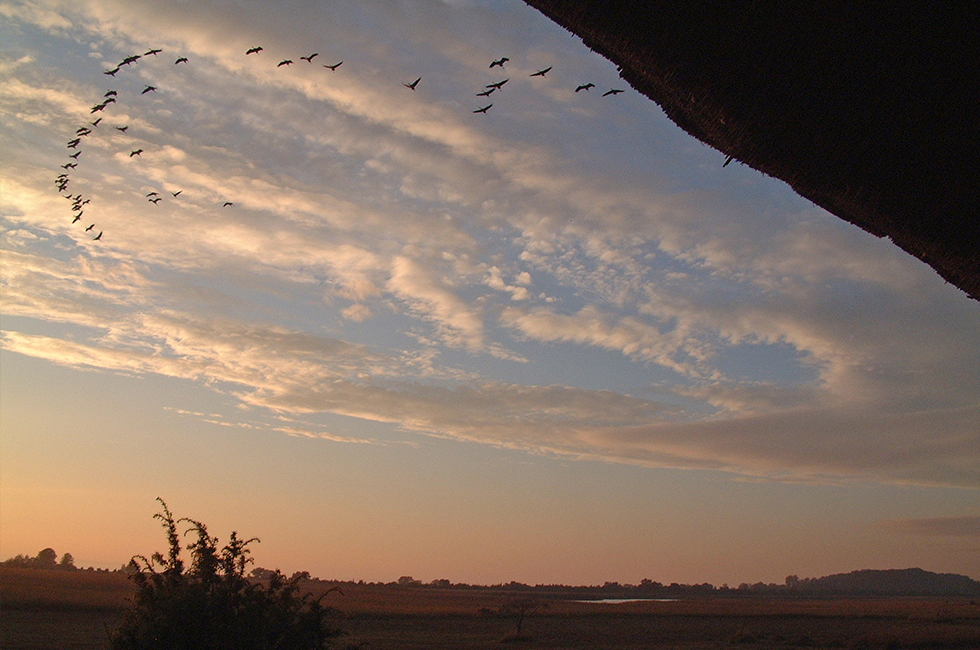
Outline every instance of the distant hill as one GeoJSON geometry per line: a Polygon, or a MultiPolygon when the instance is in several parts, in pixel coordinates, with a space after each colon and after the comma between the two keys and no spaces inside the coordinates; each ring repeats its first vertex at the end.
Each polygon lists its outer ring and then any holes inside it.
{"type": "Polygon", "coordinates": [[[878,570],[859,570],[848,573],[831,575],[820,578],[804,579],[797,581],[787,581],[787,591],[800,592],[810,594],[845,595],[905,596],[980,596],[980,582],[963,575],[934,573],[918,568],[878,570]]]}

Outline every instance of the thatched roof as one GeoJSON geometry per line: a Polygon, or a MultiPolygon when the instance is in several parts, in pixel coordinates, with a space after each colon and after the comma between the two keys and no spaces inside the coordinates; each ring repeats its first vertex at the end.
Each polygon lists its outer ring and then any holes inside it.
{"type": "Polygon", "coordinates": [[[931,265],[944,278],[980,301],[980,32],[980,5],[973,3],[922,3],[918,5],[869,3],[744,2],[628,0],[524,0],[583,39],[584,43],[619,66],[623,80],[659,104],[676,124],[700,140],[743,163],[789,183],[800,194],[834,214],[878,236],[887,236],[901,248],[931,265]]]}

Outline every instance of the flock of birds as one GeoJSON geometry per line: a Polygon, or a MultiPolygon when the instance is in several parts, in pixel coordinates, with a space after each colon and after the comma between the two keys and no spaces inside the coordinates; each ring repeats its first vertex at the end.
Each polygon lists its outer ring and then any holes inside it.
{"type": "MultiPolygon", "coordinates": [[[[85,208],[91,201],[80,193],[73,195],[68,189],[71,182],[69,173],[77,168],[82,151],[81,147],[82,139],[91,136],[103,121],[104,116],[100,115],[93,121],[79,127],[67,143],[69,161],[61,166],[64,171],[55,180],[59,193],[71,201],[72,225],[82,220],[85,208]]],[[[140,58],[159,55],[163,49],[150,49],[146,53],[127,56],[115,67],[102,71],[106,75],[113,78],[123,69],[139,62],[140,58]]],[[[91,108],[90,114],[103,113],[112,104],[116,104],[120,93],[110,88],[103,96],[102,101],[91,108]]],[[[482,91],[475,93],[479,97],[487,97],[500,90],[510,79],[506,78],[486,85],[482,91]]],[[[148,201],[156,205],[165,199],[155,190],[144,195],[148,201]]],[[[503,69],[509,58],[502,57],[491,62],[489,66],[491,70],[497,67],[503,69]]],[[[553,65],[533,72],[530,77],[544,77],[552,70],[553,65]]],[[[588,91],[596,86],[591,82],[576,86],[575,92],[588,91]]],[[[245,53],[246,56],[257,55],[263,51],[262,46],[250,47],[245,53]]],[[[422,79],[421,75],[412,82],[402,84],[414,92],[422,79]]],[[[138,94],[142,95],[158,91],[155,86],[147,84],[138,94]]],[[[610,88],[601,97],[613,96],[622,93],[624,89],[610,88]]],[[[320,55],[316,52],[299,58],[310,64],[320,55]]],[[[492,102],[471,112],[486,114],[493,105],[492,102]]],[[[129,158],[141,157],[144,151],[141,147],[129,152],[129,158]]],[[[125,135],[130,125],[115,125],[114,129],[125,135]]],[[[335,72],[345,61],[332,64],[322,66],[335,72]]],[[[187,64],[189,58],[182,56],[174,60],[174,65],[187,64]]],[[[282,59],[276,67],[290,66],[294,63],[291,59],[282,59]]],[[[92,239],[101,242],[104,233],[101,229],[92,239]]],[[[96,224],[92,223],[83,229],[86,233],[95,230],[96,224]]],[[[181,195],[183,190],[169,192],[175,199],[181,195]]],[[[224,201],[222,207],[234,207],[234,202],[224,201]]]]}

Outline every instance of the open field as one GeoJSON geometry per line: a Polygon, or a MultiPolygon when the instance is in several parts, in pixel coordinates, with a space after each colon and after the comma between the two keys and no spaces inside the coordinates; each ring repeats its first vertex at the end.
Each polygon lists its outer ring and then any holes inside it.
{"type": "MultiPolygon", "coordinates": [[[[387,650],[488,648],[617,649],[661,648],[698,649],[729,647],[751,649],[825,648],[980,648],[980,605],[967,599],[775,599],[758,597],[689,599],[670,602],[586,603],[541,597],[546,607],[524,620],[522,639],[514,639],[515,618],[500,613],[500,607],[520,595],[499,590],[444,589],[344,584],[343,595],[332,593],[324,601],[342,610],[344,634],[335,647],[387,650]]],[[[118,624],[133,589],[119,574],[79,572],[69,573],[0,569],[0,591],[3,595],[0,646],[5,649],[103,649],[108,630],[118,624]]],[[[314,590],[327,588],[326,583],[311,583],[314,590]]]]}

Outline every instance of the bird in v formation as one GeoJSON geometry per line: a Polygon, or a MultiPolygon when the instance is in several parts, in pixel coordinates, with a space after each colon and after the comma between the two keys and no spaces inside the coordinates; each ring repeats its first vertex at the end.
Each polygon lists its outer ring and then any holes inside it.
{"type": "MultiPolygon", "coordinates": [[[[163,49],[151,48],[142,55],[136,54],[125,57],[116,67],[102,71],[106,75],[114,77],[122,68],[136,63],[143,57],[161,53],[163,49]]],[[[115,103],[118,92],[110,89],[104,95],[104,101],[92,107],[91,113],[101,112],[111,103],[115,103]]],[[[477,92],[476,96],[487,97],[504,86],[510,78],[488,84],[482,92],[477,92]]],[[[75,131],[78,137],[68,142],[68,148],[78,149],[80,137],[89,136],[91,129],[83,127],[75,131]]],[[[60,191],[65,191],[70,180],[66,174],[62,174],[56,181],[60,191]]],[[[501,57],[490,62],[489,68],[499,67],[503,69],[505,64],[511,60],[507,57],[501,57]]],[[[530,74],[531,77],[545,77],[552,69],[552,65],[530,74]]],[[[414,91],[422,80],[420,75],[413,82],[401,84],[414,91]]],[[[576,87],[575,92],[588,91],[596,85],[590,82],[576,87]]],[[[245,55],[258,54],[265,49],[260,46],[255,46],[246,50],[245,55]]],[[[152,203],[159,203],[162,199],[155,191],[147,195],[152,203]]],[[[626,91],[621,89],[611,88],[602,97],[612,96],[626,91]]],[[[493,105],[491,104],[475,109],[471,112],[486,114],[493,105]]],[[[318,56],[319,51],[299,58],[310,63],[318,56]]],[[[340,60],[338,63],[322,66],[334,72],[345,62],[340,60]]],[[[155,92],[158,87],[151,85],[146,85],[140,94],[155,92]]],[[[287,58],[280,61],[276,67],[292,66],[293,61],[287,58]]],[[[139,148],[129,152],[129,158],[141,156],[143,149],[139,148]]],[[[181,56],[175,60],[174,64],[188,63],[188,57],[181,56]]],[[[61,166],[67,170],[77,168],[77,163],[70,163],[61,166]]],[[[100,117],[88,124],[96,128],[104,118],[100,117]]],[[[125,134],[129,127],[126,125],[113,127],[125,134]]],[[[81,154],[80,150],[68,156],[76,161],[81,154]]],[[[223,203],[223,207],[231,207],[235,203],[228,201],[223,203]]],[[[181,194],[182,190],[170,193],[175,197],[181,194]]],[[[94,239],[99,241],[103,235],[101,231],[94,239]]],[[[77,222],[81,216],[76,216],[72,223],[77,222]]],[[[730,157],[723,166],[727,166],[731,161],[730,157]]],[[[80,209],[77,204],[72,209],[80,209]]],[[[85,230],[94,228],[94,224],[85,230]]]]}

